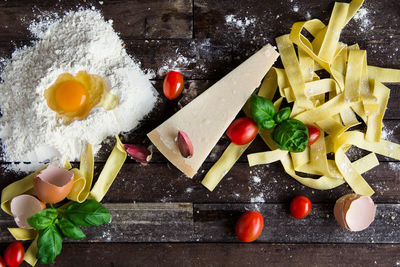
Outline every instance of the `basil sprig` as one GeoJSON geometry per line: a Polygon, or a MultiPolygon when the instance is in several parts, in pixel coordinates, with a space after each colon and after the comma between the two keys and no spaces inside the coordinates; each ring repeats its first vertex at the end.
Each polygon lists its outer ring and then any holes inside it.
{"type": "Polygon", "coordinates": [[[250,108],[253,119],[256,123],[259,129],[272,129],[276,124],[274,120],[275,110],[275,108],[271,100],[253,94],[251,97],[250,102],[250,108]]]}
{"type": "Polygon", "coordinates": [[[51,208],[45,209],[35,214],[27,219],[28,223],[34,228],[39,229],[38,246],[38,251],[37,256],[39,263],[48,264],[52,263],[61,252],[62,246],[62,235],[74,239],[84,239],[86,236],[80,228],[79,226],[98,226],[111,221],[111,215],[104,206],[95,200],[87,200],[82,203],[73,203],[66,209],[57,208],[59,209],[51,208]]]}
{"type": "Polygon", "coordinates": [[[308,141],[309,136],[307,127],[301,121],[294,119],[287,119],[278,125],[271,133],[271,137],[274,142],[279,148],[283,150],[287,150],[291,152],[302,152],[306,149],[308,141]]]}
{"type": "Polygon", "coordinates": [[[290,119],[291,109],[290,107],[285,107],[276,112],[272,100],[252,94],[250,101],[250,108],[253,119],[257,124],[260,129],[269,130],[273,129],[270,136],[278,148],[292,152],[302,152],[306,149],[309,137],[306,125],[300,121],[295,119],[290,119]]]}

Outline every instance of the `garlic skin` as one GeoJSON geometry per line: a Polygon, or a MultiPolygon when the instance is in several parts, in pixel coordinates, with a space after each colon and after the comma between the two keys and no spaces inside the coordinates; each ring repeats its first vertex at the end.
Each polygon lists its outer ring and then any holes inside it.
{"type": "Polygon", "coordinates": [[[356,194],[347,194],[338,199],[335,204],[334,209],[334,214],[335,218],[339,225],[350,231],[361,231],[367,228],[374,221],[376,210],[376,206],[373,201],[370,197],[356,194]]]}

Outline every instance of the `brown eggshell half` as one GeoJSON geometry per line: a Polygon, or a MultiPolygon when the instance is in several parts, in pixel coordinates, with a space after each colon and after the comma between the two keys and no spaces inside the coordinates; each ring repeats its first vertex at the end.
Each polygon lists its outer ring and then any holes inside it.
{"type": "Polygon", "coordinates": [[[349,208],[346,213],[345,220],[348,226],[351,231],[361,231],[367,228],[374,220],[376,211],[376,207],[373,201],[370,197],[366,196],[361,196],[351,202],[349,208]]]}
{"type": "Polygon", "coordinates": [[[13,198],[11,201],[10,205],[11,213],[13,214],[16,224],[21,228],[32,229],[32,227],[28,224],[27,219],[28,218],[33,215],[45,208],[45,206],[43,202],[39,201],[36,197],[29,195],[24,194],[13,198]]]}
{"type": "Polygon", "coordinates": [[[73,179],[74,175],[73,172],[51,165],[50,164],[47,168],[42,171],[35,177],[34,182],[34,189],[36,194],[39,199],[46,203],[56,203],[61,201],[67,197],[72,188],[73,184],[73,179]]]}
{"type": "Polygon", "coordinates": [[[360,231],[365,229],[371,224],[374,219],[375,215],[376,207],[374,203],[370,197],[358,195],[359,194],[349,194],[343,196],[336,201],[334,209],[334,214],[335,218],[339,225],[351,231],[360,231]]]}
{"type": "Polygon", "coordinates": [[[345,215],[349,207],[349,205],[352,199],[355,199],[359,196],[356,194],[348,194],[339,198],[336,202],[334,208],[334,214],[335,218],[339,225],[349,230],[348,226],[345,220],[345,215]]]}

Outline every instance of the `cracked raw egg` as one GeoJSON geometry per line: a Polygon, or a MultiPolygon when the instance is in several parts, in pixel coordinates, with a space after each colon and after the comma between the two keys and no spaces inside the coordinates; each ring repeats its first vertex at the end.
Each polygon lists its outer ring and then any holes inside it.
{"type": "Polygon", "coordinates": [[[80,71],[74,76],[69,73],[62,73],[57,79],[44,93],[49,108],[57,112],[58,117],[62,118],[64,123],[68,124],[74,120],[82,120],[86,118],[94,107],[102,106],[106,110],[110,110],[114,108],[118,105],[118,100],[117,96],[110,93],[106,81],[101,76],[93,74],[89,74],[85,71],[80,71]]]}

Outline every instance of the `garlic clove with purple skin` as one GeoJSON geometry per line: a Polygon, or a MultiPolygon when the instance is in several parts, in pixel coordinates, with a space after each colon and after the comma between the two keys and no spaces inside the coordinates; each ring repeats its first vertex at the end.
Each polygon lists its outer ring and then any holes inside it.
{"type": "Polygon", "coordinates": [[[123,146],[125,150],[129,155],[131,157],[137,161],[145,165],[149,163],[152,157],[152,152],[148,149],[144,147],[136,145],[128,144],[124,144],[123,146]]]}
{"type": "Polygon", "coordinates": [[[193,146],[190,139],[186,133],[182,131],[180,131],[178,132],[177,141],[178,145],[181,155],[185,158],[189,158],[193,156],[193,146]]]}

